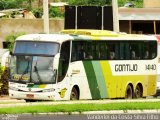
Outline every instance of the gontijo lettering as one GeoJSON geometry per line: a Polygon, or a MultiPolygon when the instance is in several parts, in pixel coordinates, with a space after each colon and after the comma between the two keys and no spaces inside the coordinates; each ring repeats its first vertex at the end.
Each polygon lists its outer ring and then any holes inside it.
{"type": "Polygon", "coordinates": [[[133,71],[137,71],[138,69],[138,65],[136,64],[116,64],[115,67],[115,71],[118,72],[124,72],[129,71],[127,72],[133,71]]]}

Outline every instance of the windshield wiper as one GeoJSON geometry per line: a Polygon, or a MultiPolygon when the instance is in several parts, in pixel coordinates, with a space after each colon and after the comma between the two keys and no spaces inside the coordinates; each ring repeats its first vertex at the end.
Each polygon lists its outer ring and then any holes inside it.
{"type": "Polygon", "coordinates": [[[40,83],[42,82],[42,80],[39,74],[37,66],[37,62],[36,60],[36,65],[34,66],[35,72],[37,75],[37,77],[40,83]]]}

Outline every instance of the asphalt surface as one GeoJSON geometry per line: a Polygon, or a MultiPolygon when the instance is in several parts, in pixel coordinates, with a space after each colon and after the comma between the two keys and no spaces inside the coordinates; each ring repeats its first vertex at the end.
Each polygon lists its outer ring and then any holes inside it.
{"type": "Polygon", "coordinates": [[[160,120],[160,114],[150,113],[146,113],[136,114],[134,113],[130,114],[122,113],[124,114],[120,113],[122,114],[79,114],[69,115],[63,114],[65,115],[59,114],[40,114],[36,115],[22,114],[13,115],[15,114],[10,115],[8,114],[9,115],[6,114],[0,115],[0,120],[160,120]]]}

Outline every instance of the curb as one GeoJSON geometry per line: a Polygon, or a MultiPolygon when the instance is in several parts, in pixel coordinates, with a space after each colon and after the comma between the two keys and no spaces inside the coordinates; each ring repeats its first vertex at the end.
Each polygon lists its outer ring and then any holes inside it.
{"type": "Polygon", "coordinates": [[[79,112],[63,112],[49,113],[36,113],[34,114],[41,115],[46,115],[44,114],[51,115],[49,114],[53,115],[51,114],[56,115],[68,115],[66,114],[71,115],[80,115],[95,114],[138,114],[143,113],[156,114],[160,114],[160,109],[156,110],[118,110],[104,111],[93,111],[79,112]]]}

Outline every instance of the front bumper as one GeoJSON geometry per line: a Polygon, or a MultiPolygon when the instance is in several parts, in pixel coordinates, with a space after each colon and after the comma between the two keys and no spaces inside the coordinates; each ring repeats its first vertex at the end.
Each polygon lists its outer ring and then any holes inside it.
{"type": "Polygon", "coordinates": [[[53,92],[39,93],[37,93],[33,92],[35,93],[31,92],[22,92],[11,90],[9,90],[9,97],[11,98],[20,99],[24,99],[28,100],[26,99],[31,100],[55,100],[55,94],[54,96],[53,92]]]}

